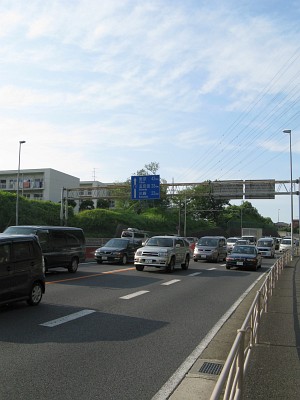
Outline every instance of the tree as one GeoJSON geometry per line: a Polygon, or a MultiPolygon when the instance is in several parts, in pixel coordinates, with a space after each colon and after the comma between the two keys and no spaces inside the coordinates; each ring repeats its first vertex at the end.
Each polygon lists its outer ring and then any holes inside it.
{"type": "Polygon", "coordinates": [[[211,192],[211,188],[210,181],[206,181],[204,184],[198,185],[190,188],[184,191],[182,191],[179,198],[181,202],[186,202],[187,211],[194,219],[199,220],[203,219],[215,223],[217,226],[222,219],[222,213],[229,202],[227,199],[216,199],[211,192]]]}
{"type": "Polygon", "coordinates": [[[94,204],[92,200],[84,200],[80,203],[79,210],[79,211],[90,210],[95,209],[94,204]]]}
{"type": "Polygon", "coordinates": [[[104,209],[108,209],[110,208],[110,204],[109,200],[105,199],[98,199],[97,202],[96,208],[104,209]]]}

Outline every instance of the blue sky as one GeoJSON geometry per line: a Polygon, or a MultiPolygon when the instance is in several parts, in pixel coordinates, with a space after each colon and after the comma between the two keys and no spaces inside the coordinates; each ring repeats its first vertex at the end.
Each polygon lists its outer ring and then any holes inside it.
{"type": "MultiPolygon", "coordinates": [[[[300,178],[300,101],[300,5],[299,1],[253,0],[206,1],[146,0],[59,0],[0,0],[0,127],[2,134],[0,170],[17,169],[19,140],[27,141],[22,147],[21,168],[52,168],[76,176],[82,180],[97,180],[103,182],[122,182],[151,162],[159,162],[159,175],[168,182],[202,182],[206,180],[290,179],[289,135],[281,133],[283,129],[292,129],[293,178],[300,178]]],[[[290,222],[290,196],[277,195],[275,200],[256,200],[250,201],[264,217],[290,222]]],[[[294,218],[299,217],[299,197],[294,195],[294,218]]],[[[284,184],[278,190],[285,191],[284,184]]]]}

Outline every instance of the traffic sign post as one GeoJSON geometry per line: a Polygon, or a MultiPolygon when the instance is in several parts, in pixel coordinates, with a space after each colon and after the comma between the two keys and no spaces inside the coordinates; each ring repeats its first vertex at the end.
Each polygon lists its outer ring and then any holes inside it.
{"type": "Polygon", "coordinates": [[[143,200],[156,199],[160,199],[160,175],[147,175],[143,176],[131,176],[131,200],[143,200]]]}

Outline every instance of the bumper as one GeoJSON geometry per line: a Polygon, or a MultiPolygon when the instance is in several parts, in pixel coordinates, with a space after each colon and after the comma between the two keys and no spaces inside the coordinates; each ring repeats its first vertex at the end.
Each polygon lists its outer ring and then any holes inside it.
{"type": "Polygon", "coordinates": [[[258,265],[257,260],[256,262],[244,261],[226,261],[226,267],[232,267],[243,268],[254,267],[258,265]]]}
{"type": "Polygon", "coordinates": [[[134,265],[147,266],[151,266],[159,268],[162,267],[167,267],[169,263],[169,260],[164,258],[157,258],[141,256],[139,257],[135,257],[134,261],[134,265]]]}
{"type": "Polygon", "coordinates": [[[200,260],[212,260],[216,258],[216,255],[212,254],[194,254],[193,257],[193,259],[197,261],[200,260]]]}
{"type": "Polygon", "coordinates": [[[95,256],[95,261],[99,262],[102,263],[100,262],[105,262],[118,263],[122,261],[122,257],[118,256],[97,256],[96,258],[95,256]]]}

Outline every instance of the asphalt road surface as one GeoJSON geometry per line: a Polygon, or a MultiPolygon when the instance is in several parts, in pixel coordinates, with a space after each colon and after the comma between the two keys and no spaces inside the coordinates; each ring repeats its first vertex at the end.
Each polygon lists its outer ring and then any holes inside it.
{"type": "Polygon", "coordinates": [[[224,263],[191,262],[188,270],[177,269],[169,274],[154,268],[147,268],[142,272],[137,272],[131,263],[126,266],[90,263],[81,264],[76,274],[71,274],[61,268],[47,274],[46,292],[39,307],[28,307],[25,302],[0,307],[1,368],[0,387],[0,398],[7,400],[41,399],[46,400],[93,399],[114,400],[150,400],[198,345],[229,308],[258,277],[267,271],[275,260],[264,260],[262,268],[258,271],[226,270],[224,263]]]}

